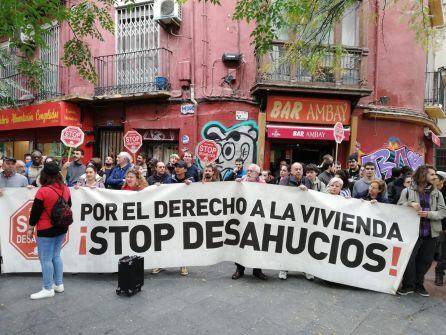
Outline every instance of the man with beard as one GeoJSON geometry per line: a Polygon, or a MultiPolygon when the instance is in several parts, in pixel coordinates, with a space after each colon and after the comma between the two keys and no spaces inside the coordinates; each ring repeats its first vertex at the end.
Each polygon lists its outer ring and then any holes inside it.
{"type": "Polygon", "coordinates": [[[104,180],[108,180],[107,179],[110,175],[114,167],[114,161],[112,157],[111,156],[107,156],[105,159],[103,167],[102,166],[101,170],[105,176],[104,180]]]}
{"type": "Polygon", "coordinates": [[[361,179],[360,172],[361,167],[358,162],[358,157],[357,153],[353,153],[355,154],[351,154],[348,159],[349,168],[348,173],[349,171],[349,176],[352,181],[356,181],[360,179],[361,179]]]}
{"type": "Polygon", "coordinates": [[[442,224],[441,220],[446,217],[446,209],[442,193],[434,187],[433,183],[436,175],[435,169],[429,165],[421,165],[416,171],[413,177],[412,185],[402,191],[398,204],[414,208],[420,219],[416,222],[408,222],[405,224],[415,224],[420,234],[414,247],[402,279],[402,285],[396,294],[403,295],[407,295],[416,292],[422,296],[426,297],[430,296],[424,286],[424,278],[431,266],[434,258],[436,240],[442,230],[442,224]]]}
{"type": "Polygon", "coordinates": [[[172,182],[171,177],[167,171],[166,167],[164,163],[164,162],[159,161],[156,165],[156,169],[155,173],[151,175],[148,179],[148,184],[151,185],[156,185],[158,186],[162,184],[169,184],[172,182]]]}
{"type": "Polygon", "coordinates": [[[32,152],[31,157],[32,164],[31,165],[28,169],[26,176],[28,180],[28,184],[32,186],[33,183],[38,177],[43,169],[42,152],[37,149],[32,152]]]}
{"type": "Polygon", "coordinates": [[[207,164],[205,168],[203,173],[203,177],[202,182],[205,183],[210,182],[214,182],[219,181],[218,178],[219,178],[218,174],[218,170],[214,164],[207,164]]]}
{"type": "Polygon", "coordinates": [[[324,172],[320,173],[318,177],[320,181],[326,185],[328,185],[329,181],[334,177],[335,173],[335,165],[333,161],[324,161],[321,167],[321,171],[323,171],[324,172]]]}
{"type": "Polygon", "coordinates": [[[140,170],[144,178],[148,178],[149,176],[148,171],[148,167],[146,163],[146,160],[147,158],[145,153],[140,153],[137,157],[136,159],[135,166],[140,167],[140,170]]]}
{"type": "Polygon", "coordinates": [[[73,154],[73,158],[72,162],[66,162],[62,169],[62,175],[63,175],[68,187],[72,187],[76,185],[80,176],[81,176],[85,173],[86,167],[83,163],[84,151],[81,149],[74,149],[73,154]]]}

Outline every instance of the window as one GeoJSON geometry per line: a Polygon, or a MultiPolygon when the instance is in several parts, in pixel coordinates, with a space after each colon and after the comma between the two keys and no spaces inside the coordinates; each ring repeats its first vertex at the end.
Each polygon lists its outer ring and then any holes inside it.
{"type": "Polygon", "coordinates": [[[358,47],[360,46],[359,39],[359,17],[358,13],[359,7],[359,3],[346,10],[341,23],[342,35],[341,42],[343,46],[358,47]]]}
{"type": "Polygon", "coordinates": [[[154,82],[154,78],[157,74],[159,69],[159,56],[158,52],[159,40],[159,24],[153,20],[153,2],[127,7],[116,8],[116,72],[118,86],[131,87],[133,92],[140,86],[142,91],[147,91],[147,87],[140,85],[144,83],[154,82]]]}
{"type": "Polygon", "coordinates": [[[44,49],[40,50],[40,59],[43,64],[44,68],[44,72],[42,80],[42,86],[41,93],[39,98],[44,100],[52,98],[58,96],[60,92],[59,87],[59,32],[60,30],[58,25],[54,25],[47,28],[46,32],[43,36],[43,38],[48,47],[44,49]]]}

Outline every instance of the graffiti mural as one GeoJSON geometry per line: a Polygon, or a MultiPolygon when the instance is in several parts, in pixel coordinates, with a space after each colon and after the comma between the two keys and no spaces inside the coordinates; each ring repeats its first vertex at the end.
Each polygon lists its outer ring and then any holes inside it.
{"type": "MultiPolygon", "coordinates": [[[[221,172],[223,177],[231,170],[234,168],[235,160],[238,158],[242,158],[245,165],[257,162],[257,143],[259,130],[255,121],[249,120],[234,125],[228,128],[223,125],[219,122],[213,121],[207,123],[202,129],[202,138],[215,141],[220,147],[220,154],[215,163],[221,172]]],[[[199,165],[203,168],[200,161],[199,165]]]]}
{"type": "Polygon", "coordinates": [[[367,155],[362,155],[362,164],[369,162],[373,162],[376,167],[376,174],[378,178],[382,176],[386,179],[391,177],[391,171],[393,167],[410,166],[414,171],[420,166],[424,164],[424,157],[418,153],[415,152],[406,146],[402,144],[401,140],[396,137],[390,137],[388,140],[387,146],[367,155]]]}

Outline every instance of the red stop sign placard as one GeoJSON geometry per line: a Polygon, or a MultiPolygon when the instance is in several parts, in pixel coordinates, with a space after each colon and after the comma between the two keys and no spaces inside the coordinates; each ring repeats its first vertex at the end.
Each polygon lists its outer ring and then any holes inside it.
{"type": "MultiPolygon", "coordinates": [[[[38,258],[36,239],[35,235],[29,239],[27,236],[27,232],[29,225],[29,218],[33,202],[31,199],[24,204],[11,216],[10,221],[10,244],[14,246],[25,259],[32,260],[37,260],[38,258]]],[[[67,233],[65,239],[62,246],[65,246],[69,238],[67,233]]]]}
{"type": "Polygon", "coordinates": [[[220,147],[215,141],[211,140],[204,140],[200,142],[199,142],[197,146],[196,154],[200,161],[208,163],[212,163],[217,160],[220,154],[220,147]]]}
{"type": "Polygon", "coordinates": [[[84,132],[78,127],[73,126],[69,126],[65,128],[64,128],[61,133],[61,138],[60,138],[63,144],[64,144],[68,147],[75,148],[79,147],[84,141],[84,136],[85,138],[84,132]]]}
{"type": "Polygon", "coordinates": [[[334,126],[333,131],[335,141],[339,144],[340,143],[344,140],[345,137],[344,132],[344,128],[342,123],[341,122],[337,122],[334,126]]]}
{"type": "Polygon", "coordinates": [[[143,140],[142,136],[136,131],[132,130],[126,133],[123,138],[124,143],[124,147],[134,154],[139,150],[142,145],[143,141],[143,140]]]}

